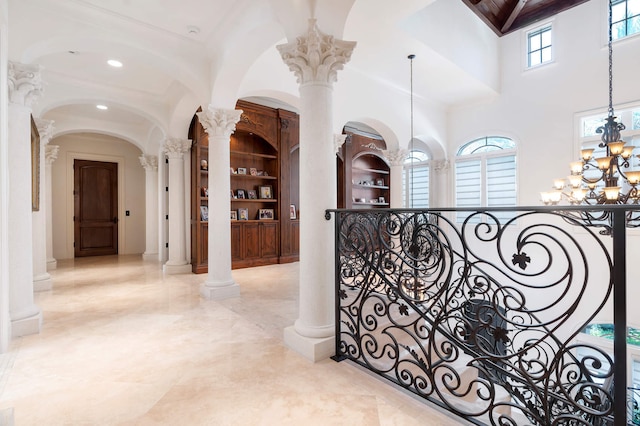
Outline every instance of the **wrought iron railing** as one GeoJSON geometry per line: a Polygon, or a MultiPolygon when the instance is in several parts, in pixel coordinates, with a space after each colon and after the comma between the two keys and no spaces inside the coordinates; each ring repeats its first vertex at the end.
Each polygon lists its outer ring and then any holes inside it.
{"type": "Polygon", "coordinates": [[[632,209],[624,206],[599,206],[608,218],[596,227],[581,219],[593,214],[594,209],[582,207],[552,208],[405,210],[328,210],[327,219],[335,217],[336,243],[336,360],[348,359],[477,425],[627,425],[627,416],[627,365],[612,359],[626,360],[626,218],[632,209]],[[615,327],[613,358],[604,350],[577,339],[580,331],[606,309],[612,309],[615,327]],[[603,227],[608,235],[599,232],[603,227]]]}

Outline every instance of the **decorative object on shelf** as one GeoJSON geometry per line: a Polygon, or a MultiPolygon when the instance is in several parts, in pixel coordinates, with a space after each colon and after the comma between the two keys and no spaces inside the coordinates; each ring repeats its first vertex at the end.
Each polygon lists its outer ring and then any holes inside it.
{"type": "MultiPolygon", "coordinates": [[[[581,160],[570,163],[570,176],[566,179],[555,179],[553,186],[554,190],[546,192],[541,192],[541,200],[546,205],[557,205],[565,196],[571,205],[639,204],[640,198],[640,191],[638,187],[640,180],[640,167],[632,164],[634,146],[625,144],[621,138],[620,132],[625,129],[625,124],[616,121],[614,112],[612,95],[613,91],[612,64],[612,0],[609,0],[608,42],[609,64],[609,95],[608,114],[604,124],[596,129],[596,133],[601,134],[601,141],[597,146],[606,150],[605,157],[593,158],[594,149],[582,149],[580,154],[581,160]]],[[[611,218],[609,212],[585,211],[580,213],[580,219],[585,221],[588,225],[605,228],[600,232],[607,235],[610,231],[610,224],[611,218]]],[[[640,227],[640,215],[636,212],[628,211],[627,216],[627,227],[640,227]]]]}
{"type": "Polygon", "coordinates": [[[256,168],[250,168],[250,175],[253,176],[258,176],[258,172],[256,168]]]}
{"type": "Polygon", "coordinates": [[[238,218],[237,211],[235,210],[231,210],[230,213],[230,219],[233,220],[238,220],[238,218]]]}
{"type": "Polygon", "coordinates": [[[297,207],[293,204],[291,204],[290,207],[290,219],[294,220],[297,219],[296,208],[297,207]]]}
{"type": "Polygon", "coordinates": [[[260,199],[271,199],[273,198],[272,187],[267,185],[263,185],[265,186],[259,186],[259,189],[260,199]]]}
{"type": "Polygon", "coordinates": [[[241,220],[248,220],[248,216],[249,216],[247,208],[239,208],[238,211],[238,219],[241,220]]]}
{"type": "Polygon", "coordinates": [[[208,206],[201,205],[200,208],[201,217],[201,221],[208,221],[208,206]]]}
{"type": "Polygon", "coordinates": [[[376,179],[376,186],[384,186],[384,179],[376,179]]]}
{"type": "Polygon", "coordinates": [[[247,173],[247,172],[246,168],[242,168],[238,167],[237,172],[237,174],[242,175],[246,175],[247,173]]]}
{"type": "Polygon", "coordinates": [[[245,193],[246,192],[242,189],[238,189],[237,192],[237,198],[240,199],[244,199],[246,198],[245,193]]]}
{"type": "Polygon", "coordinates": [[[201,196],[204,197],[208,197],[208,191],[207,187],[201,187],[201,196]]]}
{"type": "Polygon", "coordinates": [[[382,197],[382,196],[378,198],[378,203],[382,203],[382,204],[386,203],[385,198],[386,197],[382,197]]]}
{"type": "Polygon", "coordinates": [[[258,216],[259,220],[273,220],[274,218],[274,210],[272,209],[259,209],[258,216]]]}
{"type": "Polygon", "coordinates": [[[237,198],[236,195],[235,195],[233,190],[230,190],[230,197],[231,199],[235,199],[237,198]]]}
{"type": "Polygon", "coordinates": [[[232,167],[230,167],[230,174],[237,174],[236,170],[232,167]]]}
{"type": "Polygon", "coordinates": [[[208,164],[207,160],[203,159],[200,162],[200,166],[201,170],[208,170],[208,164]]]}
{"type": "Polygon", "coordinates": [[[255,190],[248,190],[247,193],[248,199],[257,199],[257,195],[255,190]]]}

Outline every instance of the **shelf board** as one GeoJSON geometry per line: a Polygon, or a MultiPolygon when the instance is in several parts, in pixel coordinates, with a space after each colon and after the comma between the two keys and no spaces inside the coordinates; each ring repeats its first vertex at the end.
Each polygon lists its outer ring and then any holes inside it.
{"type": "Polygon", "coordinates": [[[355,171],[366,172],[382,174],[390,174],[390,172],[385,170],[374,169],[362,168],[356,167],[352,167],[352,170],[355,171]]]}
{"type": "Polygon", "coordinates": [[[258,220],[260,219],[245,220],[234,219],[230,220],[233,223],[270,223],[279,222],[279,220],[275,219],[266,219],[258,220]]]}
{"type": "Polygon", "coordinates": [[[234,198],[230,200],[233,202],[239,202],[258,203],[277,203],[277,199],[246,199],[248,198],[242,199],[234,198]]]}
{"type": "Polygon", "coordinates": [[[353,187],[362,188],[366,188],[383,189],[389,189],[389,186],[370,185],[357,184],[353,184],[353,187]]]}
{"type": "Polygon", "coordinates": [[[247,179],[249,178],[256,179],[273,180],[277,179],[277,176],[258,176],[247,174],[239,174],[235,173],[237,174],[231,174],[231,177],[235,177],[243,179],[247,179]]]}
{"type": "Polygon", "coordinates": [[[377,206],[389,206],[389,203],[380,203],[356,202],[352,202],[353,205],[358,205],[377,206]]]}
{"type": "Polygon", "coordinates": [[[256,157],[268,159],[277,159],[277,155],[264,154],[248,152],[238,151],[230,151],[231,155],[235,155],[249,157],[256,157]]]}

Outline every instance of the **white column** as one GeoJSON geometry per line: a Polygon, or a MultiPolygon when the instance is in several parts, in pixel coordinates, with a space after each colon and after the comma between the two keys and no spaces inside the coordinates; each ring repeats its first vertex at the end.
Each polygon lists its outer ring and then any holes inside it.
{"type": "Polygon", "coordinates": [[[39,66],[18,64],[10,62],[8,71],[10,101],[8,110],[9,118],[9,175],[11,179],[9,187],[9,215],[8,244],[11,249],[9,253],[9,299],[12,336],[16,337],[40,332],[42,319],[41,310],[34,304],[33,289],[33,276],[32,213],[32,177],[31,130],[31,104],[42,92],[39,66]]]}
{"type": "Polygon", "coordinates": [[[394,150],[386,150],[382,152],[390,165],[390,208],[402,208],[403,198],[403,182],[402,175],[404,163],[408,153],[408,151],[404,149],[398,149],[394,150]]]}
{"type": "Polygon", "coordinates": [[[146,226],[145,233],[145,251],[143,254],[143,260],[159,260],[158,251],[159,211],[158,206],[158,157],[151,155],[143,155],[138,158],[142,166],[145,170],[145,219],[146,226]]]}
{"type": "Polygon", "coordinates": [[[208,166],[209,170],[208,178],[209,198],[208,237],[208,271],[207,278],[201,288],[201,295],[208,299],[222,299],[240,296],[240,288],[234,281],[231,274],[231,237],[229,213],[231,208],[229,195],[230,183],[230,136],[235,130],[235,125],[239,121],[242,111],[230,109],[218,109],[210,106],[207,110],[197,113],[199,119],[209,136],[208,166]],[[215,199],[215,203],[210,202],[215,199]]]}
{"type": "Polygon", "coordinates": [[[434,177],[430,190],[430,194],[437,194],[437,197],[430,197],[430,207],[434,208],[439,207],[443,207],[452,205],[450,201],[450,189],[449,181],[450,177],[449,173],[450,169],[450,162],[447,160],[437,160],[432,162],[432,165],[434,173],[432,176],[434,177]]]}
{"type": "Polygon", "coordinates": [[[191,272],[191,267],[186,257],[185,203],[187,203],[185,195],[184,158],[183,160],[184,153],[188,152],[190,148],[190,140],[173,138],[166,141],[164,147],[164,152],[167,156],[169,161],[169,239],[169,258],[163,267],[163,271],[168,274],[174,274],[191,272]]]}
{"type": "Polygon", "coordinates": [[[53,228],[52,213],[52,164],[57,158],[60,146],[47,144],[45,148],[45,160],[46,164],[45,168],[46,182],[45,198],[46,214],[46,246],[47,270],[55,270],[57,267],[57,261],[53,256],[52,226],[53,228]]]}
{"type": "Polygon", "coordinates": [[[345,143],[347,136],[346,134],[334,134],[334,154],[336,154],[337,155],[341,148],[344,143],[345,143]]]}
{"type": "Polygon", "coordinates": [[[35,121],[40,138],[39,161],[39,169],[37,172],[39,176],[39,188],[40,198],[39,209],[32,214],[33,244],[33,283],[34,291],[45,291],[52,289],[52,280],[50,275],[47,271],[47,221],[48,201],[47,190],[50,186],[47,180],[45,161],[46,157],[45,155],[46,147],[53,133],[53,121],[36,118],[35,121]]]}
{"type": "Polygon", "coordinates": [[[355,43],[338,40],[319,31],[315,19],[310,19],[308,33],[295,41],[278,47],[284,62],[296,76],[300,87],[300,209],[304,216],[300,223],[300,280],[299,317],[293,326],[285,329],[284,339],[287,345],[313,361],[324,359],[334,353],[334,288],[335,284],[334,255],[334,222],[325,220],[325,209],[335,208],[337,203],[335,153],[333,127],[333,84],[337,79],[337,73],[350,58],[355,43]]]}

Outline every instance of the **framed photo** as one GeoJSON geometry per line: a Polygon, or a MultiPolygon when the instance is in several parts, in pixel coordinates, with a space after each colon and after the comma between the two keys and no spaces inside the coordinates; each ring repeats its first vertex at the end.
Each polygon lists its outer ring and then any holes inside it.
{"type": "Polygon", "coordinates": [[[378,203],[382,203],[382,204],[386,203],[385,198],[386,197],[382,197],[382,196],[378,198],[378,203]]]}
{"type": "Polygon", "coordinates": [[[384,186],[384,179],[380,178],[378,179],[376,179],[376,186],[384,186]]]}
{"type": "Polygon", "coordinates": [[[272,186],[259,186],[259,191],[260,199],[272,199],[273,197],[273,193],[272,186]]]}
{"type": "Polygon", "coordinates": [[[253,176],[258,176],[258,172],[256,168],[250,168],[250,175],[253,176]]]}
{"type": "Polygon", "coordinates": [[[245,199],[246,197],[245,191],[242,189],[237,189],[237,198],[240,199],[245,199]]]}
{"type": "Polygon", "coordinates": [[[240,168],[240,166],[237,170],[237,174],[242,175],[246,175],[247,173],[247,172],[246,168],[240,168]]]}
{"type": "Polygon", "coordinates": [[[272,209],[259,209],[259,220],[270,220],[274,219],[274,210],[272,209]]]}
{"type": "Polygon", "coordinates": [[[230,213],[230,220],[237,220],[238,218],[237,211],[233,210],[231,210],[230,213]]]}
{"type": "Polygon", "coordinates": [[[248,199],[257,199],[257,195],[255,190],[249,190],[248,189],[247,194],[248,199]]]}
{"type": "Polygon", "coordinates": [[[246,208],[239,208],[237,213],[238,217],[238,220],[248,220],[248,209],[246,208]]]}
{"type": "Polygon", "coordinates": [[[297,217],[296,210],[296,206],[293,204],[291,204],[290,207],[290,219],[296,219],[297,217]]]}
{"type": "Polygon", "coordinates": [[[201,221],[208,221],[208,206],[201,205],[200,208],[201,217],[201,221]]]}

